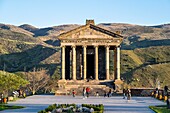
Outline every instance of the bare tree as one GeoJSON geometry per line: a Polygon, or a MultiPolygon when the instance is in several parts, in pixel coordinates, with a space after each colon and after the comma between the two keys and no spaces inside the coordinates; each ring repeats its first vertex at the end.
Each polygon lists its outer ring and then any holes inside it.
{"type": "Polygon", "coordinates": [[[34,93],[41,89],[45,87],[47,84],[50,78],[50,76],[48,75],[46,70],[44,69],[37,70],[34,68],[33,72],[28,72],[27,74],[28,80],[30,83],[28,86],[29,90],[33,93],[31,94],[36,94],[34,93]]]}
{"type": "Polygon", "coordinates": [[[48,83],[44,88],[45,90],[45,92],[55,92],[58,87],[58,81],[60,78],[60,67],[57,67],[54,73],[50,78],[49,82],[48,83]]]}

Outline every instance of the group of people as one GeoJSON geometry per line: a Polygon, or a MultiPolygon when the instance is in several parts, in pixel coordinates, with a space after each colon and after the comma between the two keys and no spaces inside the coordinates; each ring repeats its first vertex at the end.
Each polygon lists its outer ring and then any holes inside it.
{"type": "Polygon", "coordinates": [[[21,97],[25,98],[26,97],[26,93],[24,91],[20,90],[15,90],[17,91],[13,91],[13,97],[21,97]]]}
{"type": "MultiPolygon", "coordinates": [[[[83,87],[83,91],[82,92],[83,98],[85,98],[89,97],[90,92],[90,88],[88,87],[84,88],[86,87],[83,87]]],[[[72,92],[73,97],[75,97],[76,92],[75,91],[74,89],[72,92]]]]}
{"type": "Polygon", "coordinates": [[[111,97],[112,96],[112,92],[110,88],[108,94],[105,90],[104,95],[104,97],[111,97]]]}
{"type": "MultiPolygon", "coordinates": [[[[130,100],[131,98],[131,91],[128,87],[127,89],[123,89],[123,99],[127,98],[127,100],[130,100]]],[[[82,91],[83,99],[88,98],[90,93],[90,88],[88,87],[85,88],[84,86],[82,91]]],[[[111,97],[112,96],[112,92],[110,88],[109,92],[104,92],[104,97],[111,97]]],[[[72,96],[75,97],[76,93],[74,89],[72,92],[72,96]]],[[[96,96],[99,96],[99,94],[100,93],[96,92],[96,96]]]]}
{"type": "Polygon", "coordinates": [[[127,98],[127,100],[130,100],[131,98],[131,91],[128,87],[127,89],[123,89],[123,99],[127,98]]]}

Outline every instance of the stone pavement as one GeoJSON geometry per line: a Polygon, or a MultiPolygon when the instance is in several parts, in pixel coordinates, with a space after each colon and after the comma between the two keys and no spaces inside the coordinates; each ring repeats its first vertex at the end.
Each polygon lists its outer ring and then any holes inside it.
{"type": "Polygon", "coordinates": [[[0,111],[0,113],[36,113],[41,110],[42,110],[48,106],[48,105],[56,103],[57,104],[66,104],[70,103],[83,104],[104,104],[105,112],[103,113],[155,113],[147,107],[150,105],[159,105],[166,104],[161,101],[155,99],[151,97],[131,97],[133,98],[129,101],[125,100],[127,99],[122,99],[122,97],[120,96],[116,96],[108,98],[102,97],[90,97],[86,99],[83,99],[82,96],[78,96],[74,98],[71,96],[63,96],[45,95],[36,95],[28,97],[25,99],[21,99],[14,102],[9,102],[9,105],[18,105],[25,106],[26,108],[14,110],[10,110],[0,111]]]}

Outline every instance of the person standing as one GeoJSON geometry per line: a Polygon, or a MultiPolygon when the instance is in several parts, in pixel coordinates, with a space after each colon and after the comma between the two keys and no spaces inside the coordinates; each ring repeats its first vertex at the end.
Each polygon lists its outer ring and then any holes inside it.
{"type": "Polygon", "coordinates": [[[104,97],[108,96],[107,95],[106,91],[104,91],[104,97]]]}
{"type": "Polygon", "coordinates": [[[111,97],[112,93],[111,89],[109,89],[108,96],[109,97],[111,97]]]}
{"type": "Polygon", "coordinates": [[[86,98],[86,90],[84,86],[83,89],[83,99],[86,98]]]}
{"type": "Polygon", "coordinates": [[[127,100],[130,100],[131,98],[131,91],[128,87],[127,92],[127,100]]]}
{"type": "Polygon", "coordinates": [[[154,95],[155,93],[155,98],[159,97],[158,96],[159,91],[157,87],[155,91],[154,95]]]}
{"type": "Polygon", "coordinates": [[[72,95],[74,98],[76,93],[74,89],[72,92],[72,95]]]}
{"type": "Polygon", "coordinates": [[[86,93],[87,97],[89,97],[90,89],[88,86],[86,89],[86,93]]]}
{"type": "Polygon", "coordinates": [[[96,97],[99,97],[99,92],[97,90],[96,95],[96,97]]]}
{"type": "Polygon", "coordinates": [[[125,99],[126,95],[126,91],[124,87],[123,89],[123,99],[125,99]]]}

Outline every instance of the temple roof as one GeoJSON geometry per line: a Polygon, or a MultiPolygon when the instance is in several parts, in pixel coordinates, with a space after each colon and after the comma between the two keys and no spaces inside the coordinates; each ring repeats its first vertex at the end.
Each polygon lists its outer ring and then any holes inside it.
{"type": "Polygon", "coordinates": [[[110,31],[102,28],[95,25],[94,26],[94,21],[92,20],[86,20],[86,25],[83,25],[77,28],[61,34],[57,37],[61,40],[66,37],[73,35],[71,34],[76,34],[76,33],[90,28],[91,29],[99,32],[110,36],[116,38],[123,38],[123,36],[121,35],[110,31]]]}

